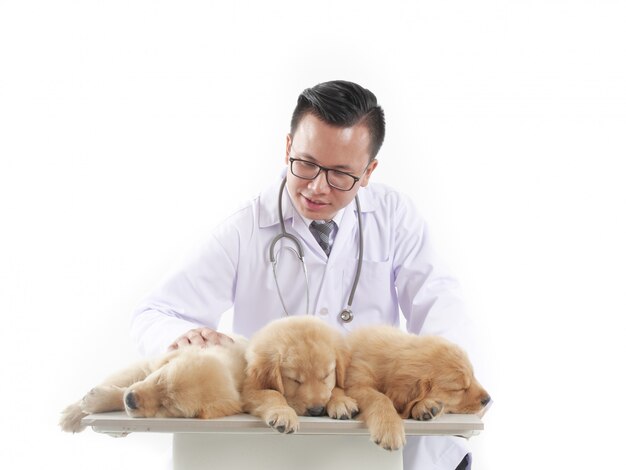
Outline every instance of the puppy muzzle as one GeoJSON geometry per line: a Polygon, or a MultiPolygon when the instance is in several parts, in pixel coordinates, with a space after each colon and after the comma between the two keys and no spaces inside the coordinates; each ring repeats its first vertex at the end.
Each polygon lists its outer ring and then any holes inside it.
{"type": "Polygon", "coordinates": [[[315,407],[307,408],[307,414],[310,416],[320,416],[324,415],[326,410],[324,406],[317,406],[319,407],[315,407]]]}
{"type": "Polygon", "coordinates": [[[133,392],[128,392],[130,393],[127,393],[124,399],[126,407],[131,410],[136,410],[138,407],[136,401],[135,396],[133,392]]]}

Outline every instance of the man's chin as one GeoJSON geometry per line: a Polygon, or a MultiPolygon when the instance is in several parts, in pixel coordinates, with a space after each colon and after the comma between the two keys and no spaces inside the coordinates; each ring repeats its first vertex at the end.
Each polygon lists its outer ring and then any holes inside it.
{"type": "Polygon", "coordinates": [[[304,217],[311,220],[329,220],[333,218],[335,214],[330,211],[326,208],[319,210],[313,210],[306,208],[300,208],[300,214],[304,217]]]}
{"type": "Polygon", "coordinates": [[[315,220],[328,220],[333,218],[336,212],[332,211],[331,206],[327,204],[316,204],[302,197],[301,203],[296,205],[298,212],[304,217],[308,219],[315,220]]]}

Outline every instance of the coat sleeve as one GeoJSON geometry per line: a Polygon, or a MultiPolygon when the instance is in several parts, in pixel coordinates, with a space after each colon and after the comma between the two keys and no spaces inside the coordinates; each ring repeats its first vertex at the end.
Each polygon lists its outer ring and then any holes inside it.
{"type": "Polygon", "coordinates": [[[467,349],[472,347],[471,323],[468,318],[459,283],[433,249],[428,228],[408,198],[396,194],[393,228],[395,232],[395,245],[393,267],[399,305],[406,319],[407,330],[416,334],[430,334],[443,336],[467,349]]]}
{"type": "Polygon", "coordinates": [[[229,219],[215,230],[201,248],[139,305],[132,315],[131,324],[131,336],[143,355],[151,355],[162,354],[176,338],[193,328],[201,327],[217,328],[221,315],[233,305],[237,271],[239,259],[241,232],[246,227],[236,223],[242,219],[240,213],[238,217],[229,219]]]}

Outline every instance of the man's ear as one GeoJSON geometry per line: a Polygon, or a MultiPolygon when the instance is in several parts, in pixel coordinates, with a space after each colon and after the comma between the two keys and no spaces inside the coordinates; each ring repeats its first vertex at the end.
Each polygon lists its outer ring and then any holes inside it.
{"type": "Polygon", "coordinates": [[[362,177],[361,176],[360,185],[361,187],[365,187],[369,183],[369,179],[372,173],[376,168],[379,162],[375,159],[373,159],[369,164],[366,171],[362,177]]]}
{"type": "Polygon", "coordinates": [[[292,138],[291,134],[288,133],[286,137],[286,146],[285,163],[288,164],[289,162],[289,157],[291,153],[292,139],[292,138]]]}

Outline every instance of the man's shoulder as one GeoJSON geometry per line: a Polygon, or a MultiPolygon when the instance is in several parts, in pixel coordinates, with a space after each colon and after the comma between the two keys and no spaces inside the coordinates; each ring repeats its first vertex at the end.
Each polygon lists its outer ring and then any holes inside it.
{"type": "Polygon", "coordinates": [[[281,181],[277,180],[258,192],[255,196],[239,201],[232,212],[222,220],[219,226],[223,228],[228,227],[235,230],[248,232],[257,227],[278,223],[277,206],[278,189],[281,181]]]}
{"type": "Polygon", "coordinates": [[[242,201],[235,205],[235,209],[228,213],[214,224],[211,231],[213,235],[219,239],[237,239],[249,237],[253,230],[258,212],[258,197],[242,201]]]}
{"type": "Polygon", "coordinates": [[[367,207],[366,210],[396,210],[402,207],[412,207],[413,203],[410,197],[406,194],[384,183],[376,183],[372,182],[367,186],[361,189],[359,193],[359,197],[367,207]]]}
{"type": "Polygon", "coordinates": [[[390,195],[395,196],[393,195],[398,195],[403,194],[395,188],[387,184],[378,182],[371,182],[363,189],[370,192],[378,197],[384,197],[390,195]]]}

